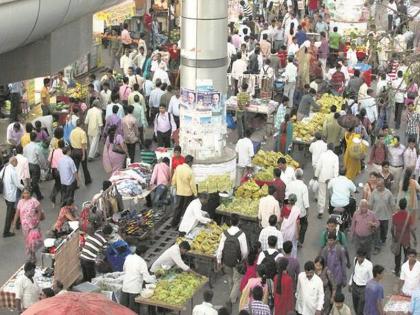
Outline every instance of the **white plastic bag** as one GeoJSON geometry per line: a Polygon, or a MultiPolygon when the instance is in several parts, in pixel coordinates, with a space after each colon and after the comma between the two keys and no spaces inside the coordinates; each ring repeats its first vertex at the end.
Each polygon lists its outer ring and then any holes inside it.
{"type": "Polygon", "coordinates": [[[319,184],[317,180],[313,179],[311,179],[309,183],[309,186],[314,195],[318,194],[319,184]]]}

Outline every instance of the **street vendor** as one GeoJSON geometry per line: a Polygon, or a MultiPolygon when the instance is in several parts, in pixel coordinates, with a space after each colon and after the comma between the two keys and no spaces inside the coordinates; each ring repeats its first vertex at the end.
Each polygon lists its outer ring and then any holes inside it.
{"type": "Polygon", "coordinates": [[[163,252],[159,258],[153,263],[150,269],[153,273],[160,269],[168,270],[175,265],[180,268],[184,271],[189,271],[190,267],[184,263],[181,256],[188,252],[191,248],[189,243],[187,241],[183,241],[179,244],[175,244],[163,252]]]}
{"type": "Polygon", "coordinates": [[[195,227],[200,223],[205,224],[209,223],[211,220],[208,213],[202,210],[203,206],[204,206],[208,203],[209,195],[206,193],[199,193],[197,198],[191,202],[188,206],[182,219],[179,228],[179,232],[187,234],[195,227]]]}

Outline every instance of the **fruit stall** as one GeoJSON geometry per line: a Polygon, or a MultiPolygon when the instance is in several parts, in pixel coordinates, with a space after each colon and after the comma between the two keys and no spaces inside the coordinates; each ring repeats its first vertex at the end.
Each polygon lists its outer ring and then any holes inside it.
{"type": "Polygon", "coordinates": [[[247,236],[247,240],[251,241],[257,239],[259,234],[258,210],[260,198],[266,196],[268,193],[268,186],[264,184],[261,188],[255,181],[251,180],[239,186],[236,191],[233,198],[228,198],[222,201],[220,206],[216,209],[216,213],[222,217],[222,222],[228,221],[232,214],[234,213],[238,215],[240,219],[240,226],[247,236]]]}
{"type": "Polygon", "coordinates": [[[185,240],[190,243],[191,249],[186,255],[189,261],[189,265],[194,264],[198,268],[203,267],[205,274],[209,279],[209,286],[211,287],[216,274],[217,268],[216,252],[219,245],[222,234],[229,227],[225,224],[219,227],[214,221],[206,225],[200,225],[196,227],[186,235],[177,239],[177,244],[185,240]]]}
{"type": "Polygon", "coordinates": [[[146,289],[142,291],[141,295],[136,298],[135,301],[140,304],[150,306],[161,307],[180,314],[187,309],[188,302],[191,302],[191,310],[193,306],[193,299],[197,292],[208,282],[208,278],[191,271],[189,272],[177,272],[171,269],[169,272],[165,273],[157,279],[157,283],[152,285],[146,285],[146,289]]]}
{"type": "MultiPolygon", "coordinates": [[[[250,105],[246,107],[246,112],[254,114],[261,114],[266,116],[266,133],[271,134],[274,127],[274,115],[276,111],[279,104],[278,102],[272,100],[256,98],[251,98],[250,105]]],[[[225,102],[226,110],[232,112],[236,112],[237,108],[237,101],[236,96],[232,96],[225,102]]]]}
{"type": "MultiPolygon", "coordinates": [[[[303,155],[305,161],[309,156],[310,158],[309,147],[314,138],[315,140],[314,135],[317,131],[322,133],[324,121],[330,113],[330,107],[333,105],[337,106],[337,111],[340,111],[345,100],[342,96],[336,96],[326,93],[319,98],[316,102],[320,107],[320,111],[316,112],[310,113],[309,117],[306,117],[300,121],[294,122],[292,151],[294,151],[297,146],[299,150],[304,150],[303,155]]],[[[305,164],[301,162],[302,166],[305,164]]]]}

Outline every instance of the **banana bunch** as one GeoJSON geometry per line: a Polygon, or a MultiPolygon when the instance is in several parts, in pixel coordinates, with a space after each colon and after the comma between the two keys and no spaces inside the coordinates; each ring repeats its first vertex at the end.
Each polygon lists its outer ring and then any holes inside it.
{"type": "Polygon", "coordinates": [[[231,203],[225,204],[223,204],[217,208],[221,211],[225,212],[241,214],[250,217],[257,217],[258,213],[259,201],[258,199],[240,198],[234,198],[231,203]]]}
{"type": "Polygon", "coordinates": [[[193,273],[187,272],[183,272],[181,273],[171,273],[166,277],[158,282],[154,291],[153,296],[149,299],[157,302],[161,302],[172,305],[181,306],[185,304],[189,299],[191,299],[197,289],[206,281],[205,277],[193,273]]]}
{"type": "Polygon", "coordinates": [[[213,193],[219,191],[230,191],[233,187],[233,182],[231,179],[229,174],[225,174],[223,175],[210,175],[203,181],[198,183],[198,192],[204,192],[213,193]]]}
{"type": "Polygon", "coordinates": [[[269,151],[259,150],[257,154],[253,157],[252,162],[254,164],[265,168],[270,167],[276,167],[279,166],[277,162],[280,157],[284,157],[285,158],[287,163],[294,168],[298,168],[299,167],[299,163],[294,160],[289,155],[285,155],[280,152],[269,151]]]}
{"type": "Polygon", "coordinates": [[[214,222],[212,222],[207,225],[206,229],[203,229],[194,239],[191,244],[191,250],[196,252],[205,254],[210,255],[214,255],[216,251],[219,244],[222,233],[229,227],[225,223],[223,226],[219,226],[214,222]]]}
{"type": "Polygon", "coordinates": [[[76,83],[75,87],[67,90],[67,95],[72,98],[78,99],[83,101],[86,99],[88,91],[86,86],[83,85],[79,83],[76,83]]]}
{"type": "Polygon", "coordinates": [[[265,184],[261,189],[255,182],[255,181],[250,180],[239,186],[235,193],[235,197],[241,198],[245,198],[258,199],[267,195],[268,193],[268,188],[265,184]],[[266,186],[265,188],[263,187],[266,186]]]}
{"type": "Polygon", "coordinates": [[[331,94],[325,93],[317,100],[317,104],[321,106],[320,112],[323,113],[330,113],[330,108],[332,105],[336,105],[337,109],[340,110],[345,101],[343,97],[339,96],[335,96],[331,94]]]}
{"type": "Polygon", "coordinates": [[[270,167],[262,169],[258,172],[256,173],[255,178],[256,180],[263,181],[271,181],[275,178],[274,177],[273,173],[274,167],[270,166],[270,167]]]}
{"type": "Polygon", "coordinates": [[[295,123],[293,133],[293,137],[302,139],[302,141],[306,142],[310,142],[313,138],[314,134],[318,131],[322,131],[323,123],[325,121],[326,117],[327,114],[321,112],[317,112],[308,123],[308,121],[300,121],[295,123]]]}

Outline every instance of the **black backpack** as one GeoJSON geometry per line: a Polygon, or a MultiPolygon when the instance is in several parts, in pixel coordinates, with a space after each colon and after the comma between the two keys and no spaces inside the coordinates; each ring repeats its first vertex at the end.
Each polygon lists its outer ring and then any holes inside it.
{"type": "Polygon", "coordinates": [[[265,257],[261,263],[261,264],[265,266],[265,270],[267,279],[273,279],[276,274],[277,269],[275,259],[279,252],[277,251],[274,252],[270,255],[266,249],[263,253],[264,253],[265,257]]]}
{"type": "Polygon", "coordinates": [[[229,267],[236,267],[238,263],[242,260],[240,245],[238,238],[244,232],[240,231],[239,231],[234,235],[229,234],[227,231],[223,231],[226,238],[222,252],[222,260],[223,264],[229,267]]]}

